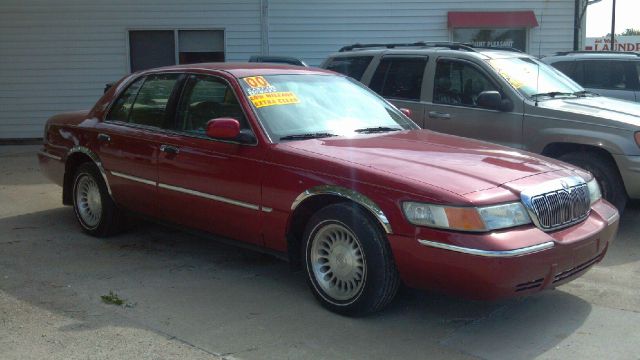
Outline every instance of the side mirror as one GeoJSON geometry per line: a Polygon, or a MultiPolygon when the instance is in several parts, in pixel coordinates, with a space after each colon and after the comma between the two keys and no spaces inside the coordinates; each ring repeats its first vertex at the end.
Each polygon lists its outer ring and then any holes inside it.
{"type": "Polygon", "coordinates": [[[502,101],[502,97],[498,91],[482,91],[478,96],[476,101],[478,105],[485,108],[498,110],[500,108],[502,101]]]}
{"type": "Polygon", "coordinates": [[[405,108],[399,108],[399,111],[405,115],[405,116],[410,117],[411,117],[412,113],[413,112],[409,109],[405,108]]]}
{"type": "Polygon", "coordinates": [[[240,132],[240,126],[238,120],[231,118],[217,118],[211,120],[207,122],[206,131],[207,136],[213,138],[218,139],[231,140],[235,139],[239,136],[240,132]]]}

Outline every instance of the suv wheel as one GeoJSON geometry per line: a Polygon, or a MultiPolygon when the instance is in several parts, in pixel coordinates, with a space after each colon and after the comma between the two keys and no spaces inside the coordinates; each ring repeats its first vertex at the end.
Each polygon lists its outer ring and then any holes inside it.
{"type": "Polygon", "coordinates": [[[602,192],[603,197],[612,204],[622,213],[626,205],[628,198],[622,179],[616,166],[611,160],[601,154],[594,152],[573,152],[562,155],[559,159],[587,170],[593,174],[597,180],[602,192]]]}
{"type": "Polygon", "coordinates": [[[307,225],[304,237],[303,254],[308,284],[314,295],[323,306],[334,312],[346,315],[362,315],[380,310],[392,300],[398,290],[399,278],[387,240],[383,233],[364,211],[352,204],[342,203],[325,207],[315,214],[307,225]]]}

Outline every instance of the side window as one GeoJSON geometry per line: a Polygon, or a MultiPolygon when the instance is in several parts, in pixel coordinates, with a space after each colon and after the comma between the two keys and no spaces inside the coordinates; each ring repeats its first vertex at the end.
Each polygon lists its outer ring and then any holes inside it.
{"type": "Polygon", "coordinates": [[[632,79],[629,78],[625,70],[625,63],[621,61],[593,60],[583,61],[583,80],[581,85],[585,86],[583,87],[594,88],[620,90],[633,89],[632,79]]]}
{"type": "Polygon", "coordinates": [[[426,57],[414,58],[383,58],[375,72],[369,87],[385,98],[405,100],[419,101],[421,91],[423,76],[428,59],[426,57]]]}
{"type": "Polygon", "coordinates": [[[640,90],[640,61],[636,61],[635,63],[634,61],[635,67],[636,86],[637,91],[638,90],[640,90]]]}
{"type": "Polygon", "coordinates": [[[552,66],[571,78],[575,80],[575,62],[571,61],[560,61],[552,64],[551,63],[552,66]]]}
{"type": "Polygon", "coordinates": [[[200,135],[204,135],[206,131],[206,125],[208,121],[217,118],[224,117],[233,118],[239,121],[241,129],[249,129],[248,123],[245,117],[240,104],[230,86],[222,80],[213,77],[203,76],[192,76],[189,80],[180,103],[178,113],[179,117],[178,126],[178,130],[200,135]]]}
{"type": "Polygon", "coordinates": [[[434,84],[433,102],[443,104],[469,106],[477,106],[477,98],[480,93],[484,91],[496,91],[498,90],[490,80],[485,75],[472,65],[466,63],[453,61],[442,60],[437,62],[434,84]]]}
{"type": "Polygon", "coordinates": [[[158,127],[163,127],[166,123],[166,111],[167,105],[177,81],[179,74],[159,74],[148,76],[138,92],[131,110],[129,117],[129,122],[135,124],[158,127]]]}
{"type": "Polygon", "coordinates": [[[326,66],[326,69],[340,73],[348,76],[360,81],[362,77],[373,57],[371,56],[353,56],[351,57],[337,57],[330,60],[326,66]]]}
{"type": "Polygon", "coordinates": [[[129,114],[136,97],[141,86],[145,78],[139,78],[134,82],[124,91],[121,94],[115,101],[112,105],[110,110],[106,117],[106,120],[117,121],[128,121],[129,114]]]}

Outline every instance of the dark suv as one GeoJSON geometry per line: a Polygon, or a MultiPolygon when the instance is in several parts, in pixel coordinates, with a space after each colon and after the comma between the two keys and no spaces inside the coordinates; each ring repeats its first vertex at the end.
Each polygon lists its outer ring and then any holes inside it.
{"type": "Polygon", "coordinates": [[[542,61],[558,69],[588,90],[592,91],[601,95],[626,100],[640,102],[640,54],[626,52],[595,52],[584,51],[582,52],[566,52],[543,58],[542,61]]]}

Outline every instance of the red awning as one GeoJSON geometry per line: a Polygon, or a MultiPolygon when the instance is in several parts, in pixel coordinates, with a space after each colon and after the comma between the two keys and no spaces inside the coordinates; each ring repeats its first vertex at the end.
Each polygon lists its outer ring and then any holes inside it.
{"type": "Polygon", "coordinates": [[[448,28],[477,28],[516,27],[537,27],[538,23],[533,11],[513,11],[509,12],[448,12],[448,28]]]}

